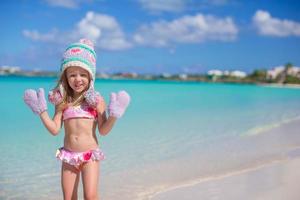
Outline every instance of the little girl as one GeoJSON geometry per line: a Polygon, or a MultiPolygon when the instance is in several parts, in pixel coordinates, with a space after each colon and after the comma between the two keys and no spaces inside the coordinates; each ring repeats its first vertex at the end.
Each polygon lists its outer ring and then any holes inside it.
{"type": "Polygon", "coordinates": [[[96,54],[93,47],[93,43],[86,39],[82,39],[77,43],[71,44],[66,50],[62,58],[60,78],[57,85],[54,90],[50,91],[48,97],[49,101],[55,105],[55,113],[52,119],[48,116],[47,105],[45,98],[44,91],[41,87],[37,92],[31,89],[26,90],[24,94],[24,102],[31,108],[33,112],[39,115],[41,120],[50,133],[54,136],[58,134],[63,124],[65,132],[64,142],[64,146],[57,150],[56,157],[62,161],[61,182],[64,199],[77,199],[78,185],[81,173],[84,193],[84,199],[98,199],[98,195],[99,161],[104,160],[104,153],[99,149],[98,141],[96,135],[96,126],[98,128],[100,135],[107,135],[112,128],[117,118],[120,118],[124,113],[130,101],[130,96],[124,91],[117,93],[112,93],[110,97],[110,102],[108,106],[109,117],[105,114],[106,106],[104,101],[100,94],[94,90],[94,86],[96,67],[96,54]]]}

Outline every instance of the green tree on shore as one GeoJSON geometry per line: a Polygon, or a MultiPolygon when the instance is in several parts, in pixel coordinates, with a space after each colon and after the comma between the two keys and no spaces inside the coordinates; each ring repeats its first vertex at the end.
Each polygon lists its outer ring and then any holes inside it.
{"type": "Polygon", "coordinates": [[[282,83],[281,84],[289,82],[287,81],[288,79],[288,74],[289,70],[293,67],[293,64],[289,62],[286,64],[285,63],[285,67],[284,69],[279,76],[278,83],[282,83]]]}
{"type": "Polygon", "coordinates": [[[253,70],[255,71],[247,77],[253,82],[266,82],[267,80],[266,81],[267,77],[267,71],[263,69],[255,69],[257,70],[253,70]]]}

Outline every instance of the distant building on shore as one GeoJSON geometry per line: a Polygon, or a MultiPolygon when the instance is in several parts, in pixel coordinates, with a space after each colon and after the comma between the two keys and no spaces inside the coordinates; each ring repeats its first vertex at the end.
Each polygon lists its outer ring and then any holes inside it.
{"type": "Polygon", "coordinates": [[[212,70],[209,70],[207,73],[207,75],[212,76],[222,76],[225,74],[221,71],[219,70],[214,70],[216,69],[212,70]]]}
{"type": "MultiPolygon", "coordinates": [[[[270,70],[268,70],[266,75],[267,77],[267,79],[269,79],[273,80],[280,76],[285,70],[285,66],[277,66],[270,70]]],[[[288,68],[286,72],[287,74],[288,75],[293,76],[299,78],[300,78],[300,67],[295,66],[291,66],[293,67],[288,68]]]]}
{"type": "Polygon", "coordinates": [[[0,67],[0,75],[13,74],[15,74],[21,72],[21,68],[16,66],[4,66],[0,67]]]}
{"type": "Polygon", "coordinates": [[[236,77],[239,78],[245,78],[247,75],[245,72],[237,70],[230,72],[230,76],[236,77]]]}
{"type": "Polygon", "coordinates": [[[212,76],[230,76],[238,78],[244,78],[248,75],[245,72],[236,70],[232,71],[224,71],[213,69],[215,70],[209,70],[207,73],[207,75],[212,76]]]}
{"type": "Polygon", "coordinates": [[[188,75],[186,74],[179,74],[179,79],[182,80],[187,80],[188,79],[188,75]]]}

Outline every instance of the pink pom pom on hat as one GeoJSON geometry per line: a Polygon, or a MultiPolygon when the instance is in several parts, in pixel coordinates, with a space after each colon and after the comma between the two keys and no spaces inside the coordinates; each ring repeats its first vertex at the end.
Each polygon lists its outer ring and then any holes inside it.
{"type": "Polygon", "coordinates": [[[61,62],[61,74],[69,67],[75,66],[80,67],[86,70],[90,73],[91,78],[94,82],[95,78],[96,70],[96,52],[95,54],[93,42],[87,39],[80,39],[79,42],[70,44],[65,51],[61,62]]]}

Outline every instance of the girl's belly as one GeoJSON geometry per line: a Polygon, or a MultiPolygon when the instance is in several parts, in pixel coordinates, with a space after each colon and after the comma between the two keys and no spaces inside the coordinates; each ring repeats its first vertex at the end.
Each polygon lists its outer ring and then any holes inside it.
{"type": "Polygon", "coordinates": [[[96,124],[93,120],[87,119],[72,119],[70,120],[66,120],[64,124],[65,130],[64,147],[69,150],[78,152],[85,151],[98,148],[98,143],[95,130],[96,128],[96,124]]]}
{"type": "Polygon", "coordinates": [[[96,136],[90,135],[80,134],[82,135],[76,134],[68,134],[70,135],[65,135],[64,142],[64,147],[67,149],[72,151],[79,152],[90,150],[98,148],[98,142],[96,136]]]}

